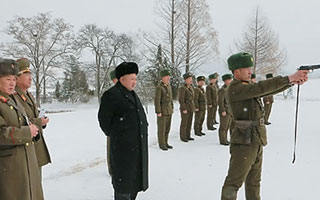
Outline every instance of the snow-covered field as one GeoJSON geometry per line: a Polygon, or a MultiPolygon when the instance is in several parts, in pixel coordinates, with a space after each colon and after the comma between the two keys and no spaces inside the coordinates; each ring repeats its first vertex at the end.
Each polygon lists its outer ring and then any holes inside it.
{"type": "MultiPolygon", "coordinates": [[[[47,110],[74,110],[70,112],[48,114],[50,122],[44,134],[50,151],[53,163],[43,167],[43,186],[47,200],[113,200],[113,190],[110,177],[107,172],[105,161],[105,137],[99,127],[97,119],[98,104],[75,105],[61,104],[44,105],[47,110]]],[[[295,104],[295,99],[283,100],[280,96],[276,97],[270,120],[272,124],[268,127],[268,144],[264,149],[264,156],[261,195],[263,200],[300,200],[319,199],[320,162],[319,158],[320,150],[320,131],[318,114],[320,110],[320,97],[319,90],[320,80],[311,80],[301,87],[301,98],[299,114],[299,126],[296,163],[292,164],[295,104]]],[[[228,169],[229,157],[229,147],[221,146],[218,143],[217,131],[207,131],[204,124],[204,131],[208,135],[201,137],[195,137],[195,141],[183,144],[179,139],[179,134],[180,115],[176,104],[169,141],[175,148],[166,152],[160,150],[157,145],[156,130],[156,121],[153,106],[149,106],[148,120],[149,124],[149,163],[150,169],[149,178],[150,182],[148,191],[137,194],[139,200],[200,200],[204,199],[219,200],[221,189],[228,169]]],[[[238,200],[244,200],[243,187],[238,194],[238,200]]]]}

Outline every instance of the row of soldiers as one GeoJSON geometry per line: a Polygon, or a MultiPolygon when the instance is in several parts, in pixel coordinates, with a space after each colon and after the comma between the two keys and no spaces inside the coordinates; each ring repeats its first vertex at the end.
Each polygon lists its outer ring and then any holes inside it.
{"type": "MultiPolygon", "coordinates": [[[[193,118],[194,115],[194,132],[196,136],[202,136],[206,134],[202,131],[206,110],[207,112],[207,130],[217,130],[214,125],[218,124],[216,117],[217,110],[220,118],[219,135],[219,141],[221,145],[229,145],[227,138],[227,134],[231,124],[231,113],[228,107],[226,97],[225,97],[227,86],[229,85],[233,78],[232,74],[224,74],[222,78],[224,85],[219,89],[218,80],[219,76],[217,72],[209,75],[209,84],[204,88],[206,79],[205,76],[198,76],[196,80],[197,84],[196,88],[192,86],[194,74],[188,72],[183,75],[184,80],[184,84],[179,88],[178,99],[180,106],[181,121],[180,128],[180,141],[187,142],[195,139],[191,137],[191,130],[193,118]]],[[[172,89],[170,85],[170,74],[169,70],[165,69],[160,72],[161,80],[160,84],[156,87],[155,97],[154,101],[155,107],[155,111],[157,115],[158,139],[159,148],[165,151],[173,148],[168,142],[169,135],[173,110],[173,104],[172,89]]],[[[267,125],[271,123],[268,121],[273,101],[273,96],[269,96],[263,98],[266,112],[266,117],[265,121],[267,125]]],[[[271,78],[273,74],[267,74],[267,78],[271,78]]],[[[255,75],[252,73],[252,79],[255,79],[255,75]]]]}
{"type": "Polygon", "coordinates": [[[4,59],[0,58],[0,199],[7,200],[19,199],[28,200],[40,200],[44,199],[41,180],[42,174],[42,166],[51,162],[49,152],[43,134],[43,129],[47,126],[49,119],[44,116],[39,116],[39,111],[33,96],[28,90],[31,87],[32,79],[29,60],[25,58],[18,59],[17,61],[10,59],[4,59]]]}

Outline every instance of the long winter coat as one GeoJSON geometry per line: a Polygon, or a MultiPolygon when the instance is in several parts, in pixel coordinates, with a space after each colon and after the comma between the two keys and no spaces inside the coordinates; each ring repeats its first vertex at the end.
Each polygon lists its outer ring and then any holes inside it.
{"type": "Polygon", "coordinates": [[[26,122],[25,113],[23,107],[19,103],[16,97],[10,97],[0,91],[0,200],[42,200],[43,196],[40,175],[34,145],[29,128],[26,122]]]}
{"type": "Polygon", "coordinates": [[[98,115],[100,126],[104,133],[108,136],[110,136],[111,144],[111,158],[112,182],[114,189],[119,192],[126,193],[145,191],[148,187],[148,154],[147,127],[148,125],[146,116],[140,100],[134,91],[127,90],[119,81],[117,84],[105,92],[102,97],[98,115]]]}
{"type": "Polygon", "coordinates": [[[26,114],[31,122],[36,125],[39,129],[39,133],[37,137],[37,141],[34,143],[39,167],[43,166],[49,163],[51,163],[51,159],[49,153],[43,134],[41,118],[39,118],[39,112],[34,99],[33,95],[29,92],[23,92],[17,85],[16,90],[18,98],[23,106],[25,110],[26,114]]]}

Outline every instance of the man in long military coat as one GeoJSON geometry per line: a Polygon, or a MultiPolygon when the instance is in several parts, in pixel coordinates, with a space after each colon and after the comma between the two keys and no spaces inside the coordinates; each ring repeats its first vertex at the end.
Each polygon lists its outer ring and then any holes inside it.
{"type": "Polygon", "coordinates": [[[154,102],[155,108],[155,112],[157,115],[158,138],[158,140],[159,148],[165,151],[173,148],[168,142],[169,135],[171,124],[171,120],[173,112],[173,106],[172,89],[170,85],[170,74],[169,70],[165,69],[160,71],[161,81],[161,82],[156,88],[154,102]]]}
{"type": "Polygon", "coordinates": [[[206,104],[206,95],[205,91],[203,87],[205,83],[205,77],[203,76],[198,76],[197,79],[197,86],[194,90],[194,98],[195,112],[195,116],[194,127],[195,135],[200,136],[204,135],[206,134],[202,132],[202,126],[205,118],[206,104]]]}
{"type": "Polygon", "coordinates": [[[221,145],[229,145],[229,143],[227,139],[227,134],[231,124],[231,115],[230,110],[227,104],[226,95],[226,91],[228,86],[232,80],[232,74],[224,74],[222,77],[223,82],[224,80],[224,85],[219,89],[218,94],[219,115],[220,117],[219,136],[219,140],[221,145]]]}
{"type": "Polygon", "coordinates": [[[264,123],[263,106],[260,97],[266,96],[278,93],[288,88],[293,84],[302,84],[308,79],[306,70],[300,70],[289,76],[284,77],[280,76],[270,79],[254,83],[250,80],[252,72],[253,60],[253,56],[248,53],[238,53],[228,57],[228,67],[233,73],[234,79],[228,87],[226,95],[228,103],[230,106],[233,119],[231,127],[231,137],[230,154],[231,154],[228,174],[223,185],[221,197],[222,200],[237,200],[237,192],[244,182],[245,184],[245,194],[247,200],[260,200],[260,186],[263,148],[267,143],[266,128],[264,123]]]}
{"type": "Polygon", "coordinates": [[[99,123],[101,128],[106,135],[110,136],[111,156],[112,182],[115,192],[115,200],[134,200],[136,197],[138,192],[147,190],[148,186],[148,146],[147,131],[148,125],[145,113],[141,103],[137,95],[134,91],[134,87],[136,86],[136,76],[138,73],[138,64],[131,62],[124,62],[117,66],[115,70],[118,81],[115,85],[109,89],[103,94],[98,114],[99,123]]]}
{"type": "Polygon", "coordinates": [[[210,75],[209,76],[209,81],[210,83],[206,86],[207,112],[207,129],[210,130],[215,130],[217,129],[213,126],[217,123],[216,120],[216,113],[218,102],[218,88],[216,82],[217,84],[217,73],[215,73],[210,75]]]}
{"type": "Polygon", "coordinates": [[[179,88],[179,96],[180,112],[181,116],[180,131],[180,140],[184,142],[188,142],[189,140],[193,140],[195,139],[191,137],[191,129],[193,116],[194,108],[194,91],[192,85],[193,78],[193,74],[189,72],[188,72],[183,75],[184,81],[185,79],[185,84],[179,88]]]}
{"type": "Polygon", "coordinates": [[[17,59],[17,62],[19,69],[17,80],[16,90],[18,98],[23,106],[28,117],[30,121],[38,127],[39,131],[37,140],[34,145],[35,147],[40,173],[40,175],[42,171],[41,167],[51,162],[49,153],[44,137],[43,132],[43,128],[45,128],[49,122],[49,118],[43,116],[39,118],[39,111],[36,105],[35,100],[33,96],[28,90],[31,86],[32,81],[32,77],[30,69],[30,64],[29,60],[25,58],[17,59]]]}
{"type": "MultiPolygon", "coordinates": [[[[271,123],[270,121],[269,123],[269,118],[271,113],[272,105],[274,102],[274,100],[273,95],[271,95],[263,97],[264,108],[265,112],[265,119],[264,117],[265,123],[266,125],[270,125],[271,123]]],[[[267,74],[266,75],[266,79],[269,79],[273,77],[273,74],[271,73],[267,74]]]]}
{"type": "Polygon", "coordinates": [[[43,194],[40,173],[34,145],[39,130],[35,124],[29,123],[25,112],[17,97],[14,93],[16,82],[16,76],[18,72],[18,68],[15,61],[10,59],[4,59],[0,58],[0,200],[43,200],[43,194]]]}

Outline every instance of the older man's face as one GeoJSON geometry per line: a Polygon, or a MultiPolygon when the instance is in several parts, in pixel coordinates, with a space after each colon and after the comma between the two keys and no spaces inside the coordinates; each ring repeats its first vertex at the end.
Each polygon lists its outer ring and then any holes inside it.
{"type": "Polygon", "coordinates": [[[138,76],[134,73],[130,74],[128,74],[121,77],[120,78],[120,83],[130,91],[134,90],[134,89],[136,85],[136,80],[137,82],[136,77],[138,76]]]}

